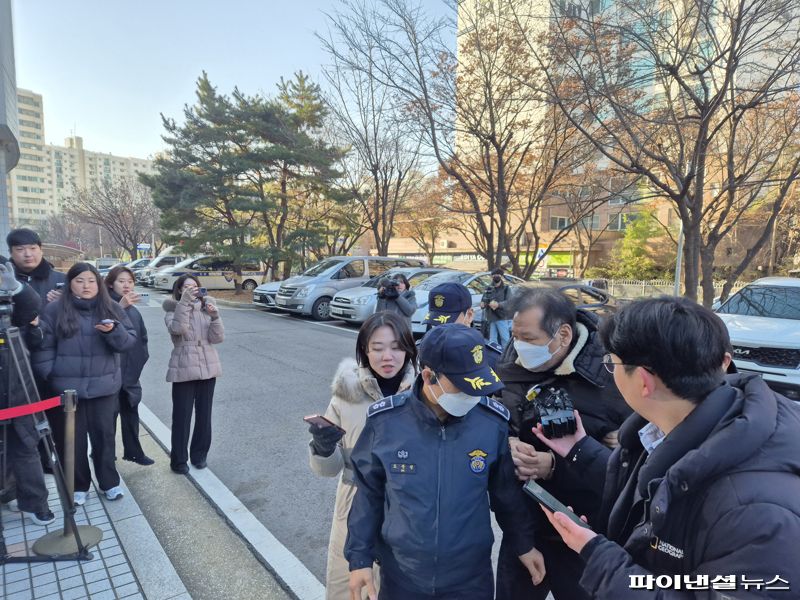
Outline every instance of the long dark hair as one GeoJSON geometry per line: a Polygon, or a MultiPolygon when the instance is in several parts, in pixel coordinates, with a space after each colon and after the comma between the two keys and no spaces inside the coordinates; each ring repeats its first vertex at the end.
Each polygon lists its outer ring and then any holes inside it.
{"type": "Polygon", "coordinates": [[[181,289],[186,281],[189,279],[194,280],[199,288],[200,286],[200,280],[196,276],[189,274],[185,274],[178,277],[173,286],[172,293],[173,298],[177,301],[181,300],[181,289]]]}
{"type": "Polygon", "coordinates": [[[404,369],[409,362],[414,366],[415,374],[417,369],[417,348],[414,342],[413,334],[407,321],[394,313],[382,311],[371,315],[360,327],[356,343],[356,355],[357,363],[363,367],[369,367],[368,350],[369,341],[376,330],[384,326],[388,326],[393,330],[399,346],[406,354],[404,369]]]}
{"type": "Polygon", "coordinates": [[[135,283],[135,276],[132,270],[126,266],[120,265],[112,268],[105,277],[104,280],[105,285],[109,290],[113,290],[113,286],[116,280],[122,273],[126,273],[130,275],[135,283]]]}
{"type": "Polygon", "coordinates": [[[61,296],[58,301],[58,307],[56,323],[56,333],[59,338],[70,338],[80,331],[79,314],[74,301],[74,296],[71,290],[71,282],[82,273],[90,272],[95,276],[98,287],[97,302],[93,312],[96,322],[105,319],[121,320],[124,316],[118,304],[111,299],[100,275],[95,267],[88,263],[82,262],[73,265],[67,273],[65,285],[61,296]]]}
{"type": "Polygon", "coordinates": [[[392,276],[392,279],[399,282],[403,282],[406,288],[406,291],[411,290],[411,285],[408,279],[405,275],[401,273],[397,273],[392,276]]]}

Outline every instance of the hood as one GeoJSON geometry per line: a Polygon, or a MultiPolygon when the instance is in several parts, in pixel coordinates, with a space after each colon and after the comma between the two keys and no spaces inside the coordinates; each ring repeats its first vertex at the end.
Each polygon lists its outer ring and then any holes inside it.
{"type": "Polygon", "coordinates": [[[316,281],[319,278],[316,276],[308,276],[298,275],[289,278],[279,283],[282,285],[299,286],[316,281]]]}
{"type": "MultiPolygon", "coordinates": [[[[348,403],[356,403],[363,400],[365,394],[372,400],[379,400],[382,396],[377,381],[369,368],[359,366],[354,358],[344,358],[340,364],[333,379],[331,388],[333,394],[348,403]]],[[[416,376],[414,370],[413,365],[409,362],[397,393],[410,389],[416,376]]]]}
{"type": "Polygon", "coordinates": [[[377,288],[362,286],[343,290],[337,293],[336,296],[349,298],[351,299],[364,296],[369,296],[373,295],[377,296],[377,288]]]}
{"type": "Polygon", "coordinates": [[[285,281],[277,281],[273,282],[270,282],[259,285],[254,291],[265,293],[263,292],[272,292],[277,293],[281,285],[285,284],[285,281]]]}
{"type": "Polygon", "coordinates": [[[745,345],[775,347],[800,348],[800,321],[789,319],[783,319],[764,317],[729,314],[717,314],[727,326],[732,343],[745,345]]]}

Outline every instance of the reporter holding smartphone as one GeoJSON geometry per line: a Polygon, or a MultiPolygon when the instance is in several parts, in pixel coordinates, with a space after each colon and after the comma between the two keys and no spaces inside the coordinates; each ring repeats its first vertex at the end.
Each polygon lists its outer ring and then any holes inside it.
{"type": "Polygon", "coordinates": [[[122,384],[118,404],[123,446],[123,459],[145,466],[154,464],[154,460],[146,456],[139,440],[139,422],[138,406],[142,398],[142,388],[139,380],[142,371],[149,358],[147,330],[142,317],[135,305],[141,301],[141,296],[134,291],[134,273],[126,266],[117,266],[110,270],[104,281],[112,299],[120,304],[131,321],[137,333],[137,342],[128,352],[121,354],[122,384]]]}
{"type": "MultiPolygon", "coordinates": [[[[115,464],[115,424],[118,394],[123,383],[119,354],[129,351],[136,342],[135,330],[121,307],[111,299],[95,267],[87,263],[76,263],[67,273],[64,293],[55,301],[47,305],[40,319],[43,341],[32,357],[32,368],[57,395],[68,389],[77,390],[75,449],[75,504],[85,504],[91,480],[88,458],[87,434],[92,444],[92,456],[97,483],[109,501],[123,497],[115,464]]],[[[64,443],[64,419],[62,410],[56,410],[50,415],[57,449],[63,461],[64,443]]]]}
{"type": "Polygon", "coordinates": [[[198,469],[205,469],[212,436],[212,407],[216,378],[222,375],[220,360],[214,345],[224,341],[224,327],[214,299],[205,295],[205,289],[200,287],[199,279],[191,275],[183,275],[177,279],[173,288],[173,297],[165,300],[162,305],[166,312],[165,322],[174,346],[169,362],[166,380],[172,383],[172,397],[173,403],[170,466],[174,473],[185,474],[189,473],[188,460],[198,469]],[[195,418],[194,430],[189,444],[190,427],[193,411],[195,418]]]}
{"type": "Polygon", "coordinates": [[[369,406],[382,398],[410,389],[416,376],[417,351],[410,328],[400,315],[382,312],[370,316],[361,326],[356,342],[356,359],[346,358],[340,363],[332,383],[332,396],[324,417],[336,426],[320,427],[312,423],[309,430],[313,437],[310,443],[310,465],[313,472],[324,477],[340,476],[329,543],[326,579],[326,600],[348,600],[350,596],[348,585],[350,576],[349,567],[343,553],[347,532],[347,519],[356,490],[350,456],[353,448],[364,426],[369,406]]]}

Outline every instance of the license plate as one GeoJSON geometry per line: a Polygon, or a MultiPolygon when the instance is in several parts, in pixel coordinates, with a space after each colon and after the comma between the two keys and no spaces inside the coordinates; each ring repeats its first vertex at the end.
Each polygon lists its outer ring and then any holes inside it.
{"type": "Polygon", "coordinates": [[[349,316],[344,311],[335,309],[331,309],[331,314],[335,316],[349,316]]]}
{"type": "Polygon", "coordinates": [[[278,297],[276,299],[276,304],[281,305],[287,305],[288,303],[289,302],[285,299],[278,297]]]}

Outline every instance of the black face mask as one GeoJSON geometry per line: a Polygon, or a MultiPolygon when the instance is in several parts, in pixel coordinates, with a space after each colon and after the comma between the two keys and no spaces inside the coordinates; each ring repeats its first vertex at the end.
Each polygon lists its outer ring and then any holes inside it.
{"type": "Polygon", "coordinates": [[[493,280],[494,284],[502,283],[500,282],[502,281],[501,276],[497,275],[496,275],[494,277],[493,275],[493,280]]]}

